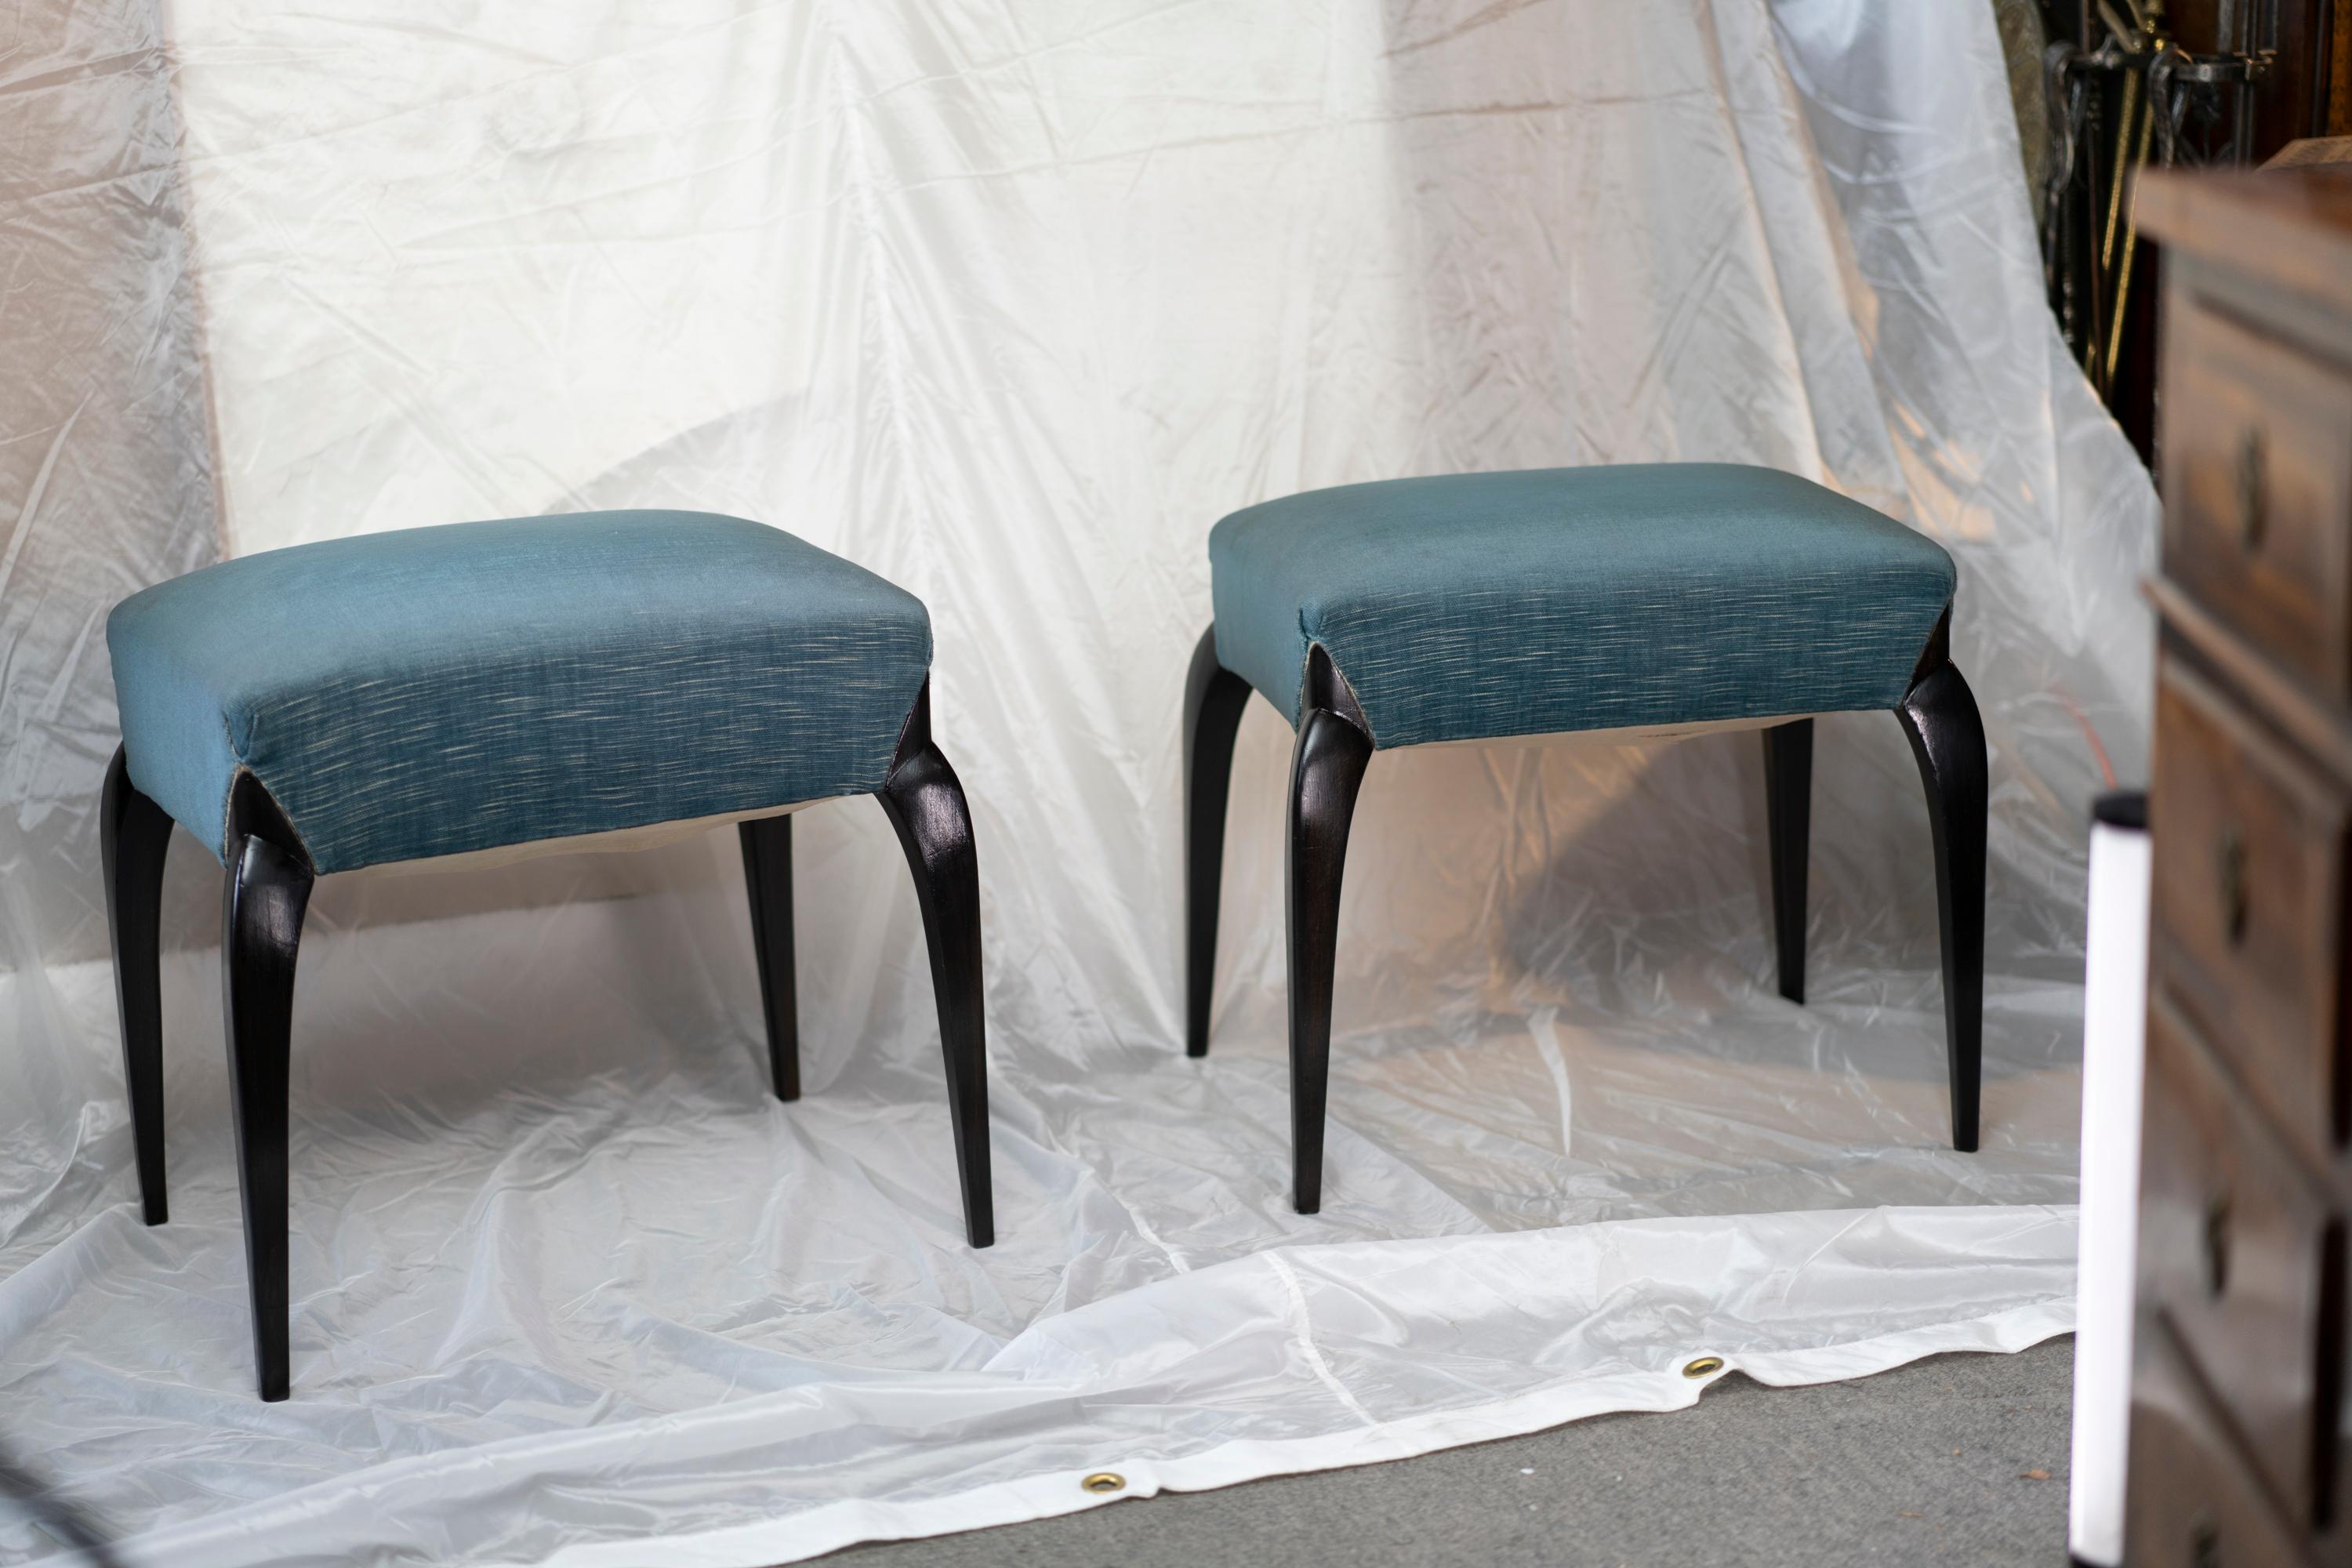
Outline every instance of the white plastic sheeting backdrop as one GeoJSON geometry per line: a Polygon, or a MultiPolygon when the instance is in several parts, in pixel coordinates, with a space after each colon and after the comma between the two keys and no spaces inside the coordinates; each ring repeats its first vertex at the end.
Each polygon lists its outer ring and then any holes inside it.
{"type": "MultiPolygon", "coordinates": [[[[1782,1382],[1856,1374],[1939,1348],[2015,1348],[2071,1324],[2084,804],[2100,782],[2095,734],[2128,775],[2144,754],[2149,485],[2065,358],[2046,314],[1992,16],[1975,2],[1061,0],[508,6],[360,0],[290,12],[236,0],[31,5],[0,92],[8,390],[0,394],[0,1436],[162,1563],[647,1561],[744,1563],[1088,1505],[1076,1478],[1108,1466],[1140,1491],[1358,1461],[1698,1395],[1677,1369],[1702,1352],[1782,1382]],[[166,886],[172,1224],[137,1222],[105,951],[94,802],[114,730],[101,616],[120,595],[211,556],[371,529],[612,505],[699,507],[772,521],[909,585],[932,607],[940,731],[972,795],[983,871],[1000,1245],[963,1247],[919,921],[881,814],[853,800],[799,817],[804,1100],[768,1097],[734,837],[451,878],[330,879],[312,904],[295,1022],[292,1402],[255,1403],[218,1019],[215,866],[182,835],[166,886]],[[1344,910],[1326,1212],[1288,1210],[1277,835],[1288,736],[1262,703],[1243,726],[1212,1057],[1180,1051],[1177,700],[1208,602],[1203,536],[1223,511],[1300,488],[1410,473],[1656,458],[1748,459],[1817,477],[1929,531],[1960,560],[1957,652],[1984,703],[1995,767],[1983,1152],[1950,1152],[1927,830],[1912,760],[1886,717],[1825,720],[1817,761],[1810,1005],[1772,994],[1754,736],[1631,750],[1522,746],[1382,755],[1360,808],[1344,910]]],[[[0,1558],[41,1557],[55,1542],[6,1522],[0,1558]]]]}

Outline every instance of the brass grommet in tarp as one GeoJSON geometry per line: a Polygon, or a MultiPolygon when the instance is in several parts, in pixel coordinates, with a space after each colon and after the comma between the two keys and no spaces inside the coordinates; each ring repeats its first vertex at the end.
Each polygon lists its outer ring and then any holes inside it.
{"type": "Polygon", "coordinates": [[[1085,1477],[1081,1483],[1084,1489],[1091,1493],[1106,1494],[1124,1489],[1127,1484],[1125,1478],[1118,1473],[1105,1471],[1092,1473],[1085,1477]]]}
{"type": "Polygon", "coordinates": [[[1696,1379],[1706,1377],[1721,1370],[1725,1363],[1719,1356],[1706,1355],[1698,1357],[1685,1363],[1682,1369],[1685,1378],[1696,1379]]]}

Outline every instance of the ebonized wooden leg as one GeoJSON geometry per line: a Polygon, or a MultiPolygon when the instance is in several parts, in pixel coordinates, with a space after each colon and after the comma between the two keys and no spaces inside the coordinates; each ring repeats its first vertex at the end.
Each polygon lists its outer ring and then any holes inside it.
{"type": "Polygon", "coordinates": [[[1772,900],[1780,993],[1801,1005],[1804,1000],[1811,788],[1814,725],[1809,718],[1770,727],[1763,731],[1767,808],[1772,900]]]}
{"type": "Polygon", "coordinates": [[[1337,933],[1346,849],[1356,798],[1374,747],[1364,731],[1328,709],[1311,709],[1303,717],[1295,744],[1288,815],[1286,909],[1295,1208],[1303,1215],[1319,1211],[1337,933]]]}
{"type": "Polygon", "coordinates": [[[1989,763],[1979,709],[1957,667],[1946,662],[1918,678],[1895,712],[1912,745],[1923,779],[1933,832],[1947,1019],[1953,1145],[1961,1152],[1974,1152],[1979,1143],[1989,763]]]}
{"type": "Polygon", "coordinates": [[[283,1401],[289,1393],[288,1244],[289,1204],[288,1181],[289,1036],[298,947],[313,876],[299,861],[263,837],[248,834],[234,846],[225,889],[223,948],[225,1007],[260,1398],[283,1401]]]}
{"type": "Polygon", "coordinates": [[[100,837],[136,1170],[146,1225],[163,1225],[168,1218],[164,1139],[159,942],[161,889],[172,826],[169,816],[129,782],[124,752],[118,746],[105,777],[101,805],[100,837]]]}
{"type": "Polygon", "coordinates": [[[1183,716],[1184,837],[1186,916],[1186,1050],[1196,1058],[1207,1054],[1221,891],[1222,858],[1232,763],[1238,725],[1251,691],[1244,680],[1218,664],[1213,626],[1202,634],[1193,655],[1186,684],[1183,716]]]}
{"type": "Polygon", "coordinates": [[[950,1110],[970,1244],[977,1249],[993,1242],[979,892],[975,845],[966,800],[951,766],[929,738],[927,688],[901,739],[896,763],[877,797],[896,830],[908,858],[924,921],[940,1016],[950,1110]]]}
{"type": "Polygon", "coordinates": [[[800,1097],[792,855],[792,817],[788,815],[740,823],[740,833],[774,1092],[780,1100],[792,1101],[800,1097]]]}

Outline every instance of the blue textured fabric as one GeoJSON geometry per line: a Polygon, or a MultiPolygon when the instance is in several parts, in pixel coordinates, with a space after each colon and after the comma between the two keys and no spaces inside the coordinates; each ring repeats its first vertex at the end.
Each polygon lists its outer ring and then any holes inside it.
{"type": "Polygon", "coordinates": [[[930,664],[930,627],[921,602],[879,577],[773,528],[707,513],[631,511],[476,522],[394,531],[260,552],[142,590],[116,606],[108,626],[130,780],[216,853],[225,855],[228,795],[239,771],[252,773],[283,807],[318,872],[784,805],[879,787],[930,664]]]}
{"type": "Polygon", "coordinates": [[[1940,545],[1870,508],[1781,471],[1737,465],[1672,464],[1583,468],[1407,479],[1328,489],[1255,506],[1223,519],[1210,537],[1217,657],[1297,722],[1308,647],[1321,643],[1354,692],[1378,746],[1894,707],[1955,590],[1955,565],[1940,545]]]}

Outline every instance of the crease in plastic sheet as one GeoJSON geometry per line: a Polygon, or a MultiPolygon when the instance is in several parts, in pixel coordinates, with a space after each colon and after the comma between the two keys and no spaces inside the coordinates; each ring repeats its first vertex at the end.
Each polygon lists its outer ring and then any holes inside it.
{"type": "MultiPolygon", "coordinates": [[[[644,1562],[746,1563],[1093,1504],[1076,1478],[1111,1467],[1138,1492],[1391,1457],[1599,1412],[1687,1404],[1697,1353],[1774,1382],[1854,1375],[1938,1349],[2014,1349],[2071,1322],[2084,815],[2102,751],[2129,777],[2145,758],[2152,494],[2050,327],[1990,15],[1834,1],[1033,5],[970,13],[893,3],[493,11],[354,2],[330,14],[178,0],[164,12],[41,3],[0,104],[10,277],[0,468],[0,1436],[157,1563],[644,1562]],[[882,814],[853,800],[795,817],[804,1099],[772,1100],[732,836],[625,857],[561,857],[485,873],[323,882],[306,928],[293,1058],[292,1401],[256,1403],[219,1025],[216,865],[182,835],[165,880],[170,1226],[137,1223],[99,877],[96,798],[115,725],[100,626],[116,597],[210,556],[385,527],[610,505],[688,506],[763,518],[892,576],[932,606],[938,730],[973,800],[982,870],[1000,1245],[963,1247],[919,921],[882,814]],[[1472,468],[1672,458],[1761,461],[1823,479],[1938,537],[1961,564],[1954,648],[1983,705],[1994,762],[1983,1152],[1950,1151],[1930,853],[1916,768],[1890,718],[1837,715],[1818,725],[1807,1006],[1772,993],[1759,742],[1738,733],[1646,748],[1502,746],[1382,754],[1360,803],[1344,908],[1325,1213],[1289,1212],[1278,876],[1286,732],[1255,703],[1236,757],[1212,1056],[1181,1055],[1178,710],[1187,654],[1207,615],[1205,531],[1227,510],[1309,485],[1472,468]]],[[[0,1562],[45,1557],[56,1543],[2,1520],[0,1562]]]]}

